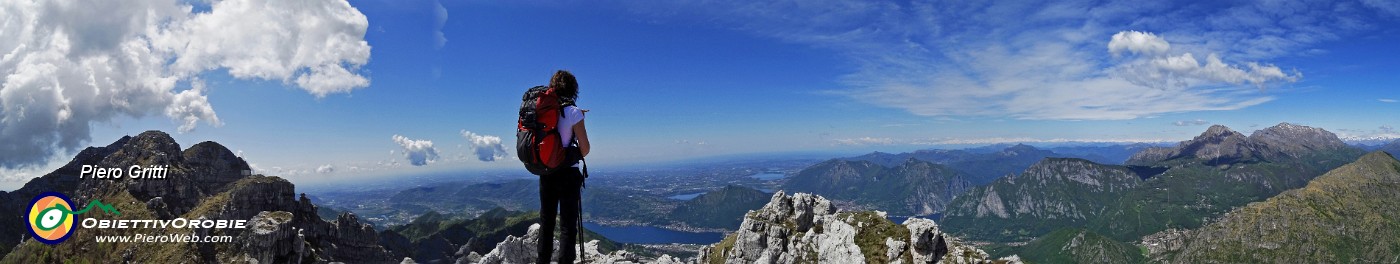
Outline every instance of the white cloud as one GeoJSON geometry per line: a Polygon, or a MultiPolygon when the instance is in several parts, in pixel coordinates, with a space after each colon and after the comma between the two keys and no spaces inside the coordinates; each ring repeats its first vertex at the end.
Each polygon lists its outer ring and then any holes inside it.
{"type": "Polygon", "coordinates": [[[433,142],[428,140],[415,140],[399,135],[393,135],[392,140],[400,146],[405,157],[412,166],[423,166],[435,162],[439,157],[437,150],[433,146],[433,142]]]}
{"type": "Polygon", "coordinates": [[[1209,124],[1209,122],[1200,119],[1196,119],[1194,120],[1185,120],[1173,122],[1173,125],[1178,126],[1199,126],[1209,124]]]}
{"type": "Polygon", "coordinates": [[[1115,55],[1119,55],[1125,51],[1140,54],[1158,54],[1166,52],[1170,47],[1169,43],[1152,33],[1133,31],[1122,31],[1113,35],[1108,45],[1109,52],[1115,55]]]}
{"type": "Polygon", "coordinates": [[[799,2],[697,1],[628,2],[627,9],[649,15],[660,21],[686,20],[713,24],[779,40],[824,49],[849,60],[856,69],[838,79],[848,87],[828,92],[871,104],[905,110],[916,115],[936,117],[999,117],[1047,120],[1112,120],[1160,116],[1167,113],[1239,109],[1272,101],[1274,97],[1258,88],[1299,80],[1303,74],[1267,62],[1316,50],[1315,44],[1335,40],[1375,27],[1364,20],[1375,10],[1359,8],[1353,1],[1315,1],[1233,2],[1202,9],[1192,3],[1128,1],[999,1],[995,2],[939,0],[908,3],[892,1],[805,1],[799,2]]]}
{"type": "Polygon", "coordinates": [[[201,123],[219,127],[222,123],[207,97],[205,84],[197,78],[204,73],[224,71],[238,79],[282,80],[318,97],[368,86],[368,80],[354,71],[368,60],[370,47],[363,39],[368,23],[363,14],[342,0],[277,1],[273,0],[229,0],[214,2],[207,11],[196,12],[184,2],[172,0],[117,1],[80,1],[74,0],[30,1],[0,1],[0,60],[0,168],[21,168],[37,166],[51,157],[76,151],[91,140],[91,126],[124,117],[138,118],[162,114],[177,123],[181,132],[191,131],[201,123]]]}
{"type": "Polygon", "coordinates": [[[460,133],[469,143],[469,147],[478,160],[483,161],[493,161],[508,157],[508,153],[504,144],[502,144],[502,138],[495,136],[478,134],[465,130],[461,130],[460,133]]]}
{"type": "Polygon", "coordinates": [[[1208,55],[1204,64],[1199,63],[1191,52],[1177,55],[1161,55],[1130,60],[1118,66],[1119,76],[1136,85],[1173,90],[1190,89],[1194,87],[1211,87],[1224,84],[1231,85],[1251,84],[1262,89],[1269,83],[1282,82],[1294,82],[1302,77],[1300,73],[1286,74],[1278,66],[1249,62],[1244,63],[1243,67],[1225,63],[1214,52],[1208,55]]]}
{"type": "Polygon", "coordinates": [[[1378,99],[1377,100],[1377,101],[1385,103],[1396,103],[1397,101],[1396,99],[1382,98],[1378,99]]]}
{"type": "MultiPolygon", "coordinates": [[[[435,17],[434,32],[435,48],[441,49],[448,41],[444,34],[443,29],[448,18],[448,11],[441,3],[441,1],[434,1],[434,19],[435,17]]],[[[435,67],[435,72],[439,72],[441,70],[435,67]]],[[[435,73],[436,76],[441,74],[435,73]]]]}
{"type": "Polygon", "coordinates": [[[327,174],[332,173],[336,170],[334,166],[330,164],[325,164],[327,165],[318,166],[320,167],[316,168],[315,172],[321,174],[327,174]]]}

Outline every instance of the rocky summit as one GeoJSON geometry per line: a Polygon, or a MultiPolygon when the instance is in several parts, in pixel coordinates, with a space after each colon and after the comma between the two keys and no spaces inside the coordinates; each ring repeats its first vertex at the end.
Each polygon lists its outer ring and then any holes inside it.
{"type": "Polygon", "coordinates": [[[183,150],[168,134],[158,131],[148,131],[133,137],[124,137],[105,147],[91,147],[82,151],[68,164],[53,172],[32,180],[20,189],[9,193],[0,192],[0,206],[10,212],[20,212],[37,193],[48,191],[66,194],[78,205],[99,201],[110,205],[121,214],[88,213],[77,217],[76,221],[91,218],[119,220],[171,220],[177,218],[215,220],[247,220],[247,229],[180,229],[172,228],[110,229],[96,228],[75,230],[69,239],[56,245],[46,245],[29,238],[23,219],[8,219],[0,222],[1,249],[8,253],[2,261],[6,263],[99,263],[122,262],[152,263],[235,262],[280,263],[317,262],[376,262],[391,261],[372,228],[353,214],[346,213],[329,222],[317,216],[317,208],[303,195],[298,198],[291,183],[279,177],[252,174],[247,163],[216,142],[203,142],[183,150]],[[117,168],[134,166],[168,166],[167,177],[154,179],[78,179],[82,165],[117,168]],[[96,243],[98,236],[129,236],[137,234],[184,234],[200,236],[231,236],[233,241],[220,243],[96,243]]]}
{"type": "Polygon", "coordinates": [[[920,218],[911,218],[902,224],[895,224],[884,217],[884,213],[876,211],[841,212],[825,198],[805,193],[787,195],[780,191],[762,208],[748,213],[739,230],[727,236],[719,243],[701,248],[698,263],[1020,263],[1017,259],[992,259],[982,250],[963,244],[949,234],[943,233],[933,221],[920,218]]]}
{"type": "Polygon", "coordinates": [[[1202,160],[1207,165],[1215,165],[1248,162],[1276,161],[1303,158],[1305,154],[1349,148],[1336,135],[1323,129],[1293,124],[1284,122],[1274,126],[1259,130],[1246,137],[1242,134],[1222,125],[1213,125],[1206,131],[1193,139],[1181,142],[1176,147],[1164,147],[1150,148],[1133,155],[1125,164],[1146,165],[1176,159],[1193,159],[1202,160]]]}

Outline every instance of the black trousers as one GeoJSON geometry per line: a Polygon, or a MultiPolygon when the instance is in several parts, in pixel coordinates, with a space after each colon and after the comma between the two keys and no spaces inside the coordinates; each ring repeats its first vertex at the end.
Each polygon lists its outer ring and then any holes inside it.
{"type": "Polygon", "coordinates": [[[560,228],[560,252],[559,263],[573,263],[575,256],[575,249],[578,230],[578,222],[580,215],[580,192],[584,178],[578,168],[566,168],[553,174],[540,176],[540,197],[541,201],[540,220],[540,234],[537,263],[550,263],[550,259],[553,249],[554,234],[557,216],[560,228]]]}

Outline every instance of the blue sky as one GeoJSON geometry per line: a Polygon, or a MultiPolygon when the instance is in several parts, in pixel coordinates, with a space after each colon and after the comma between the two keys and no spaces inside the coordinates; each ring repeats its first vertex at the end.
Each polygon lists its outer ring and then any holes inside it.
{"type": "MultiPolygon", "coordinates": [[[[597,166],[609,166],[742,153],[809,151],[897,151],[961,143],[1092,141],[1180,141],[1198,134],[1210,124],[1223,124],[1246,133],[1284,121],[1320,127],[1350,138],[1398,137],[1400,70],[1400,4],[1387,1],[1219,1],[1143,3],[1139,1],[855,2],[833,1],[637,1],[563,2],[541,1],[348,1],[309,1],[340,12],[323,12],[304,6],[270,7],[262,0],[215,1],[214,5],[152,2],[149,9],[166,8],[172,23],[146,26],[171,33],[143,33],[141,23],[114,37],[82,30],[105,27],[100,13],[90,27],[53,22],[68,42],[24,35],[16,42],[47,47],[69,56],[53,60],[80,65],[84,57],[119,57],[120,43],[146,45],[159,60],[147,64],[114,62],[116,67],[155,65],[151,80],[176,80],[157,87],[152,106],[115,104],[116,97],[96,97],[97,108],[70,110],[76,118],[51,124],[21,118],[19,94],[67,84],[62,80],[25,86],[19,66],[0,64],[12,95],[5,95],[6,139],[18,143],[2,147],[34,154],[4,156],[6,190],[67,161],[80,146],[107,144],[119,137],[157,128],[171,133],[185,146],[210,139],[239,152],[261,171],[308,183],[432,172],[517,169],[510,144],[518,99],[525,88],[544,83],[555,69],[568,69],[578,75],[597,166]],[[265,17],[270,22],[218,26],[214,14],[254,15],[285,7],[291,15],[265,17]],[[299,21],[328,21],[285,38],[267,34],[299,21]],[[188,43],[223,43],[202,49],[180,49],[188,43]],[[237,14],[236,3],[256,6],[237,14]],[[257,40],[244,49],[236,42],[257,40]]],[[[83,97],[64,90],[54,104],[27,103],[57,117],[83,97]]],[[[129,91],[149,86],[123,84],[107,87],[96,84],[93,90],[129,91]]],[[[32,13],[41,32],[49,13],[32,13]]],[[[24,7],[5,7],[22,14],[24,7]]],[[[19,45],[0,42],[0,49],[19,45]]],[[[4,29],[7,36],[23,30],[4,29]]]]}

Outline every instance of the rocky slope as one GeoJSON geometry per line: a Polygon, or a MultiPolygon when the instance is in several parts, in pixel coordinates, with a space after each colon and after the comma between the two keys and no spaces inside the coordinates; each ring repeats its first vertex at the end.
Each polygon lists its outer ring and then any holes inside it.
{"type": "Polygon", "coordinates": [[[909,159],[894,167],[882,166],[873,162],[834,159],[808,167],[789,179],[783,186],[784,190],[796,192],[809,192],[829,197],[834,200],[847,201],[901,215],[926,215],[944,211],[944,207],[956,196],[963,193],[971,185],[961,173],[939,164],[913,159],[909,159]]]}
{"type": "Polygon", "coordinates": [[[840,212],[826,199],[819,196],[803,193],[788,195],[778,191],[763,208],[748,213],[738,231],[727,236],[722,242],[702,248],[698,263],[968,263],[1020,263],[1016,259],[994,260],[981,250],[961,243],[950,235],[943,233],[933,221],[920,218],[911,218],[901,225],[892,223],[879,212],[840,212]]]}
{"type": "Polygon", "coordinates": [[[1080,159],[1048,158],[1030,167],[1018,176],[1002,178],[991,184],[973,189],[953,201],[942,221],[945,225],[958,226],[961,233],[983,236],[996,236],[1006,232],[1010,235],[1035,236],[1063,227],[1084,225],[1102,213],[1102,205],[1110,203],[1121,193],[1135,187],[1142,182],[1141,177],[1125,166],[1103,165],[1080,159]]]}
{"type": "Polygon", "coordinates": [[[1338,263],[1347,262],[1366,263],[1395,262],[1400,254],[1400,205],[1394,202],[1395,194],[1400,193],[1400,162],[1387,153],[1378,151],[1366,155],[1354,162],[1333,170],[1311,181],[1306,187],[1288,191],[1267,200],[1231,211],[1218,221],[1196,230],[1158,235],[1166,238],[1150,244],[1154,249],[1154,260],[1178,263],[1207,263],[1226,262],[1249,263],[1338,263]]]}
{"type": "MultiPolygon", "coordinates": [[[[77,205],[99,200],[116,208],[120,215],[86,214],[75,218],[124,219],[247,219],[251,228],[243,229],[77,229],[67,241],[51,246],[29,239],[22,220],[0,222],[1,237],[22,239],[3,241],[15,247],[3,258],[6,263],[102,262],[123,261],[158,263],[193,262],[263,262],[390,261],[372,228],[352,214],[343,214],[333,221],[326,221],[317,216],[317,208],[305,196],[297,197],[292,184],[278,177],[250,175],[247,163],[224,147],[214,142],[203,142],[184,150],[167,134],[159,131],[148,131],[134,137],[125,137],[105,147],[92,147],[81,152],[66,166],[30,182],[16,192],[3,194],[4,208],[22,208],[37,192],[54,191],[67,194],[77,205]],[[153,247],[145,243],[95,243],[96,236],[138,234],[228,235],[235,237],[230,243],[171,243],[153,247]],[[124,168],[134,165],[169,165],[169,173],[165,179],[77,179],[80,165],[124,168]]],[[[6,214],[6,219],[23,217],[6,214]]]]}

